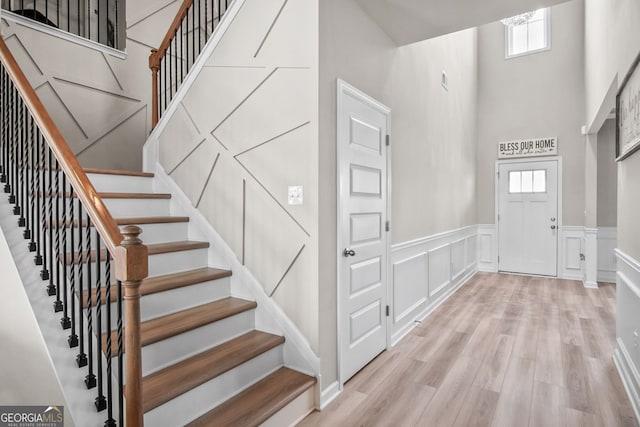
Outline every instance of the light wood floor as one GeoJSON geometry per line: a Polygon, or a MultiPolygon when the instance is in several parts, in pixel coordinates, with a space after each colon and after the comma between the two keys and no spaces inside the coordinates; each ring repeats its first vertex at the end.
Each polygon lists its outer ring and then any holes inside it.
{"type": "Polygon", "coordinates": [[[615,340],[615,284],[604,284],[598,289],[585,289],[580,282],[501,274],[478,273],[468,283],[428,317],[394,348],[381,354],[346,384],[343,393],[322,412],[315,412],[302,421],[301,426],[481,426],[638,426],[612,358],[615,340]]]}

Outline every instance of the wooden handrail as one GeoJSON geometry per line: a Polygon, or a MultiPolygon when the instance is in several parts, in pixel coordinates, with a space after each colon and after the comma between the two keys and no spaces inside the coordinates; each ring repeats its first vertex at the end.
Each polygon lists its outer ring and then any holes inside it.
{"type": "Polygon", "coordinates": [[[61,168],[102,238],[109,251],[114,257],[117,279],[122,282],[124,290],[126,345],[125,363],[126,385],[126,417],[128,427],[143,427],[141,350],[140,339],[140,294],[139,289],[141,282],[148,274],[148,249],[138,237],[141,231],[138,227],[131,226],[124,228],[125,240],[116,223],[57,127],[8,48],[3,38],[0,36],[0,60],[29,111],[32,117],[61,168]]]}
{"type": "Polygon", "coordinates": [[[158,49],[152,49],[149,59],[149,67],[152,72],[152,127],[155,127],[159,120],[158,83],[158,74],[160,67],[160,61],[165,55],[176,33],[179,29],[188,12],[189,8],[193,5],[193,0],[184,0],[166,33],[158,49]]]}
{"type": "Polygon", "coordinates": [[[115,253],[123,238],[116,223],[71,150],[69,146],[14,58],[2,37],[0,37],[0,58],[44,137],[69,181],[98,230],[110,252],[115,253]]]}

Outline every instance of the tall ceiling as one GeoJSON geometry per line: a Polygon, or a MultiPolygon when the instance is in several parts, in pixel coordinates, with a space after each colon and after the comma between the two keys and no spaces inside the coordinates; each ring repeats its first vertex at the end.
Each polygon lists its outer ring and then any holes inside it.
{"type": "Polygon", "coordinates": [[[397,44],[402,45],[416,42],[461,30],[496,21],[502,18],[564,2],[568,0],[356,0],[359,4],[397,44]]]}

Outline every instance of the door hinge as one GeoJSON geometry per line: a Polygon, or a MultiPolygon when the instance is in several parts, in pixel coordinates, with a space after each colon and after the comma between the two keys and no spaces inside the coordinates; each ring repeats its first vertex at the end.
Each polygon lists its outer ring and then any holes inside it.
{"type": "Polygon", "coordinates": [[[390,306],[388,305],[386,305],[386,316],[389,317],[390,315],[390,306]]]}
{"type": "Polygon", "coordinates": [[[497,172],[497,176],[499,180],[500,177],[500,172],[497,172]]]}
{"type": "Polygon", "coordinates": [[[499,222],[500,218],[500,214],[497,215],[497,219],[499,222]]]}
{"type": "Polygon", "coordinates": [[[387,221],[385,223],[385,228],[386,232],[389,232],[390,230],[390,223],[391,222],[387,221]]]}
{"type": "Polygon", "coordinates": [[[498,255],[498,264],[500,261],[500,257],[498,255]]]}
{"type": "Polygon", "coordinates": [[[390,146],[390,135],[387,134],[385,140],[386,146],[390,146]]]}

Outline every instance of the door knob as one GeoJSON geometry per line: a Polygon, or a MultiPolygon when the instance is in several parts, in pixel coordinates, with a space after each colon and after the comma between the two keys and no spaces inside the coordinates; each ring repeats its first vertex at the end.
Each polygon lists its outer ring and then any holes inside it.
{"type": "Polygon", "coordinates": [[[344,257],[355,256],[356,254],[354,250],[347,248],[346,247],[343,251],[343,255],[344,257]]]}
{"type": "Polygon", "coordinates": [[[554,230],[556,229],[556,226],[555,225],[551,225],[551,229],[554,230]]]}

